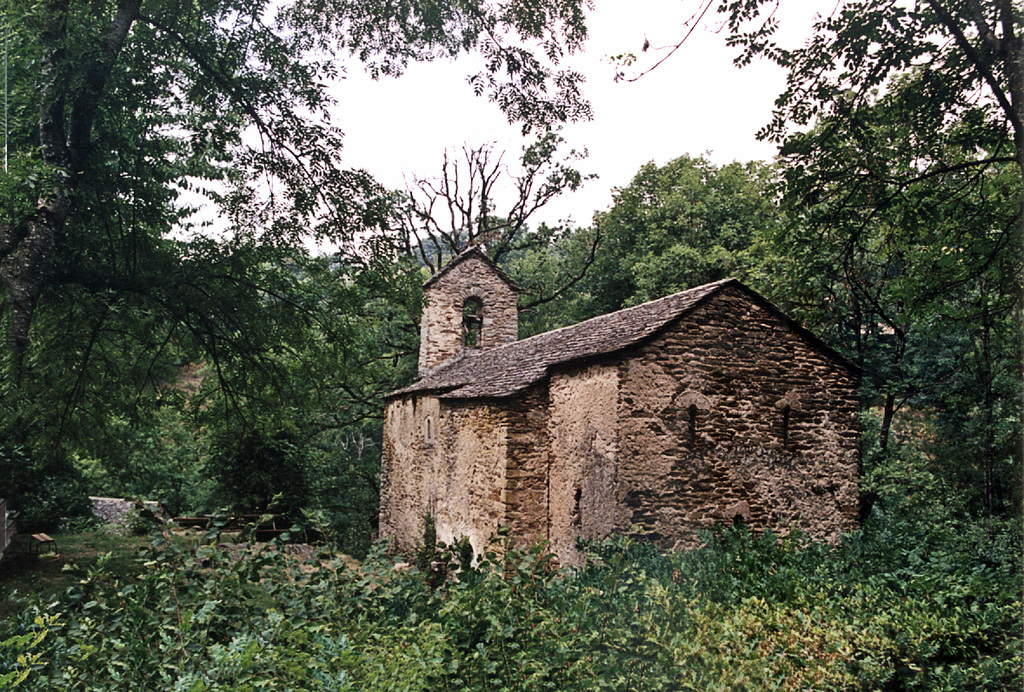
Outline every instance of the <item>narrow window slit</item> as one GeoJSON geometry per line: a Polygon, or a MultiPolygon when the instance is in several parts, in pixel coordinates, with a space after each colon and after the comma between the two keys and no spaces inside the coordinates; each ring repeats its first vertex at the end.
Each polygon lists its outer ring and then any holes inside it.
{"type": "Polygon", "coordinates": [[[475,297],[466,298],[463,308],[463,346],[467,348],[479,348],[481,342],[482,320],[482,303],[480,299],[475,297]]]}

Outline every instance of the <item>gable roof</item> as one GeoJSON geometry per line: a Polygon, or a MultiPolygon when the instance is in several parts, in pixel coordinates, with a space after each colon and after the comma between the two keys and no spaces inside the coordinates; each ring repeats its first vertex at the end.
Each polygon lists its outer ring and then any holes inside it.
{"type": "Polygon", "coordinates": [[[469,247],[454,257],[442,268],[425,281],[421,286],[425,289],[431,286],[457,266],[468,259],[474,257],[482,261],[488,265],[500,279],[502,279],[517,294],[520,290],[511,278],[492,260],[479,247],[474,245],[469,247]]]}
{"type": "Polygon", "coordinates": [[[725,279],[539,335],[491,349],[480,351],[467,350],[449,362],[426,374],[412,385],[392,392],[387,398],[416,393],[432,393],[446,399],[502,398],[516,394],[548,376],[554,367],[613,353],[637,344],[655,335],[727,287],[735,287],[783,321],[816,349],[856,373],[859,369],[758,294],[735,279],[725,279]]]}

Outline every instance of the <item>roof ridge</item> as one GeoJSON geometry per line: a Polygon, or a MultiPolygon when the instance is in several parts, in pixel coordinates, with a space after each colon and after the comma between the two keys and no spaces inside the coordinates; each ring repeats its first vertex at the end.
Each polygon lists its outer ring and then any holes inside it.
{"type": "Polygon", "coordinates": [[[496,274],[501,279],[515,292],[519,293],[520,289],[508,274],[498,266],[496,262],[489,257],[478,245],[471,245],[453,257],[442,267],[423,282],[422,287],[425,289],[429,287],[452,269],[460,264],[472,255],[476,256],[487,264],[496,274]]]}
{"type": "Polygon", "coordinates": [[[731,282],[739,283],[733,277],[694,287],[639,304],[592,317],[580,322],[550,330],[519,340],[487,350],[490,351],[522,344],[541,337],[579,328],[614,316],[630,314],[643,308],[650,309],[657,304],[667,302],[673,299],[677,300],[685,294],[700,291],[705,291],[709,294],[714,290],[722,287],[731,282]]]}
{"type": "Polygon", "coordinates": [[[479,352],[466,352],[422,376],[406,387],[390,392],[389,397],[420,391],[447,392],[449,396],[506,396],[520,390],[545,377],[552,367],[599,355],[616,352],[647,339],[727,286],[740,283],[735,279],[730,278],[695,287],[635,306],[593,317],[587,320],[479,352]],[[633,315],[640,315],[639,320],[630,320],[633,315]]]}

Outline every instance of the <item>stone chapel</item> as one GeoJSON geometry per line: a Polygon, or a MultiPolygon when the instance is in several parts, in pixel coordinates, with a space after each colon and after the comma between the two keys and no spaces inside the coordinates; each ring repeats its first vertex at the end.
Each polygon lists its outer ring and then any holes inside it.
{"type": "Polygon", "coordinates": [[[637,533],[667,548],[697,546],[697,529],[742,518],[752,530],[801,528],[819,540],[833,541],[858,524],[858,371],[854,366],[739,280],[723,280],[519,341],[516,285],[481,250],[470,247],[426,282],[417,381],[388,395],[384,428],[380,531],[398,549],[409,549],[421,538],[423,515],[433,515],[439,538],[448,542],[465,535],[479,554],[503,525],[516,545],[546,541],[563,564],[579,564],[575,538],[598,539],[615,534],[637,533]]]}

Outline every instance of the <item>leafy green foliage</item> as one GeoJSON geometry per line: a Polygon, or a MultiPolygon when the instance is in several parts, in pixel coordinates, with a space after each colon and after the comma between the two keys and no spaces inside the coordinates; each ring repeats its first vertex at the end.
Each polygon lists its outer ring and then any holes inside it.
{"type": "Polygon", "coordinates": [[[140,554],[133,574],[101,561],[51,604],[24,602],[18,615],[0,624],[0,674],[23,679],[17,689],[101,689],[121,685],[148,689],[247,690],[282,684],[297,690],[448,690],[911,689],[1018,689],[1022,683],[1021,568],[1017,529],[1010,521],[985,525],[948,508],[933,477],[908,459],[898,479],[891,468],[867,478],[884,500],[863,529],[834,546],[811,543],[800,533],[751,535],[742,526],[706,533],[699,550],[666,553],[628,538],[587,545],[587,563],[579,571],[557,570],[542,545],[523,551],[497,542],[474,560],[457,546],[424,545],[422,566],[397,570],[378,545],[358,567],[324,552],[305,564],[275,550],[224,552],[214,531],[187,549],[161,538],[140,554]]]}
{"type": "Polygon", "coordinates": [[[81,476],[69,459],[61,456],[46,458],[34,455],[23,445],[18,444],[16,435],[10,434],[7,438],[8,442],[0,445],[0,473],[6,479],[3,490],[11,508],[19,512],[18,522],[21,530],[36,530],[51,531],[57,528],[64,517],[82,514],[89,508],[81,476]]]}
{"type": "Polygon", "coordinates": [[[1017,206],[1021,190],[1014,166],[986,157],[977,147],[991,145],[993,153],[1009,144],[972,137],[974,144],[934,141],[937,122],[930,121],[916,102],[921,75],[915,73],[893,83],[890,92],[864,100],[856,112],[826,119],[810,132],[792,136],[784,148],[786,225],[770,228],[763,238],[778,265],[766,267],[761,281],[788,311],[837,346],[864,369],[865,401],[883,410],[880,446],[885,453],[898,412],[908,409],[945,419],[938,431],[944,444],[958,445],[964,469],[977,469],[978,505],[989,513],[1005,511],[1002,477],[1018,463],[1021,429],[1015,411],[1020,395],[1016,364],[1020,361],[1019,291],[1021,227],[1017,206]],[[921,173],[927,159],[943,167],[937,172],[921,173]]]}
{"type": "Polygon", "coordinates": [[[759,135],[779,142],[786,224],[766,227],[765,246],[776,260],[761,269],[759,283],[791,313],[864,367],[864,403],[881,409],[878,450],[886,454],[902,411],[927,418],[939,443],[957,447],[956,462],[946,470],[962,484],[973,483],[976,506],[989,515],[1019,510],[1019,503],[1005,478],[1021,474],[1020,378],[1021,248],[1024,238],[1024,101],[1020,32],[1024,17],[1013,0],[934,0],[908,5],[882,0],[850,0],[817,20],[812,36],[799,48],[787,49],[775,42],[771,2],[717,2],[743,65],[755,58],[767,58],[787,69],[787,87],[777,101],[772,121],[759,135]]]}
{"type": "MultiPolygon", "coordinates": [[[[1024,16],[1012,0],[929,1],[908,6],[886,0],[853,0],[839,4],[832,13],[818,17],[811,38],[800,48],[789,50],[774,42],[778,26],[767,0],[718,3],[718,11],[726,16],[730,44],[742,48],[736,63],[743,65],[758,57],[766,57],[787,69],[787,87],[777,100],[773,119],[760,135],[782,143],[793,127],[813,125],[815,121],[854,124],[880,88],[892,91],[895,83],[911,75],[915,88],[907,95],[915,109],[904,123],[924,136],[917,173],[934,174],[957,168],[955,161],[931,157],[938,148],[987,151],[973,160],[984,165],[992,160],[1016,161],[1018,183],[1024,173],[1024,122],[1021,117],[1021,45],[1017,38],[1024,16]],[[988,143],[1001,140],[1001,146],[994,151],[988,143]]],[[[818,153],[827,155],[825,141],[818,153]]],[[[1023,198],[1016,196],[1018,211],[1023,198]]]]}
{"type": "Polygon", "coordinates": [[[218,505],[241,511],[264,507],[295,518],[299,509],[309,503],[309,481],[306,476],[307,462],[302,458],[293,431],[279,430],[266,435],[256,431],[237,432],[226,430],[213,441],[211,453],[205,469],[218,484],[218,505]]]}
{"type": "Polygon", "coordinates": [[[606,213],[596,214],[594,223],[601,238],[601,250],[586,278],[577,287],[571,311],[576,320],[595,316],[730,276],[744,277],[753,263],[750,250],[761,231],[779,224],[779,211],[770,188],[772,169],[760,163],[735,163],[719,168],[701,157],[683,156],[661,167],[649,163],[642,167],[628,186],[614,193],[615,205],[606,213]]]}
{"type": "MultiPolygon", "coordinates": [[[[365,172],[344,169],[341,131],[329,121],[329,82],[341,73],[345,56],[354,56],[375,75],[399,73],[409,62],[476,52],[487,56],[473,85],[493,98],[512,120],[539,131],[590,112],[579,90],[580,76],[557,67],[562,57],[580,47],[587,34],[581,5],[575,0],[510,5],[448,4],[218,2],[181,6],[156,1],[38,3],[4,0],[9,32],[12,166],[0,176],[0,325],[6,335],[0,366],[3,444],[28,460],[7,492],[26,517],[46,514],[45,524],[86,509],[78,471],[91,492],[161,498],[177,511],[211,510],[217,501],[254,502],[270,493],[248,488],[243,497],[224,498],[229,473],[204,474],[218,468],[253,478],[260,456],[287,461],[297,486],[288,490],[290,505],[329,511],[342,524],[368,527],[376,495],[367,455],[332,451],[332,441],[366,436],[365,422],[380,415],[379,395],[410,375],[408,354],[414,351],[419,278],[380,232],[395,200],[365,172]],[[360,467],[342,485],[357,485],[359,518],[315,494],[340,484],[329,478],[355,459],[360,467]],[[342,249],[336,258],[313,258],[306,247],[314,242],[342,249]],[[215,229],[192,212],[205,203],[217,214],[215,229]],[[291,446],[269,453],[285,434],[291,446]],[[197,371],[198,387],[182,386],[197,371]]],[[[358,531],[364,549],[369,529],[358,531]]]]}

